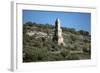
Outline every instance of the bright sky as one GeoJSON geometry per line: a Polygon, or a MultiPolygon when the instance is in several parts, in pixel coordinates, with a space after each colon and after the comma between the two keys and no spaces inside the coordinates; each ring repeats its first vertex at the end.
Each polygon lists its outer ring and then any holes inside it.
{"type": "Polygon", "coordinates": [[[62,28],[63,27],[67,27],[74,28],[77,30],[84,30],[90,32],[91,32],[91,13],[86,13],[72,12],[63,12],[49,11],[43,11],[29,10],[23,10],[23,23],[25,23],[29,21],[37,23],[45,24],[49,24],[54,25],[55,23],[56,18],[59,18],[61,23],[62,28]]]}

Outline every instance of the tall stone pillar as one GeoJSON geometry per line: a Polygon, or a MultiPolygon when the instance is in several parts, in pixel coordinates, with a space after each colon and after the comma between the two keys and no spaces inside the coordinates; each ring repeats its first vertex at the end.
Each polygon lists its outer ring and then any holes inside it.
{"type": "Polygon", "coordinates": [[[57,18],[55,22],[55,27],[54,36],[53,40],[57,42],[58,45],[64,45],[63,37],[62,34],[62,30],[60,24],[61,26],[60,22],[61,21],[57,18]]]}

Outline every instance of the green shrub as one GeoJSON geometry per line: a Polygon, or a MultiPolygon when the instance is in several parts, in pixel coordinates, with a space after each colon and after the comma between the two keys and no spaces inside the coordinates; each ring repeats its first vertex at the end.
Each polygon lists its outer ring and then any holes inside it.
{"type": "Polygon", "coordinates": [[[24,60],[22,60],[26,62],[39,61],[43,61],[44,57],[46,57],[48,52],[47,53],[47,49],[45,48],[41,49],[43,48],[29,48],[24,51],[25,55],[24,59],[23,57],[24,60]]]}
{"type": "Polygon", "coordinates": [[[70,52],[71,51],[66,50],[62,50],[60,54],[64,57],[68,56],[70,52]]]}
{"type": "Polygon", "coordinates": [[[79,55],[75,54],[70,54],[67,58],[67,60],[79,60],[79,55]]]}
{"type": "Polygon", "coordinates": [[[64,59],[62,55],[60,54],[49,53],[48,56],[47,60],[50,61],[56,61],[63,60],[64,59]]]}

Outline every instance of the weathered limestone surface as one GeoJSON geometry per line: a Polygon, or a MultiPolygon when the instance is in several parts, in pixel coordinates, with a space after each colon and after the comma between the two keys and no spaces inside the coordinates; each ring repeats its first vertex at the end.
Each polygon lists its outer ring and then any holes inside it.
{"type": "Polygon", "coordinates": [[[55,27],[54,36],[53,40],[57,42],[59,46],[60,45],[62,45],[60,44],[64,45],[64,40],[62,34],[62,30],[60,24],[61,26],[60,20],[57,18],[55,22],[55,27]]]}

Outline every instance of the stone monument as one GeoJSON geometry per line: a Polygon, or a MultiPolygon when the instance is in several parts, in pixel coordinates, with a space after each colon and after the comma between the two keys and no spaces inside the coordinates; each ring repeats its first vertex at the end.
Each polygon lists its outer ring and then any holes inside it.
{"type": "Polygon", "coordinates": [[[64,40],[62,34],[62,30],[60,25],[61,25],[59,18],[57,18],[55,22],[55,29],[53,39],[53,41],[57,42],[58,45],[64,45],[64,40]]]}

